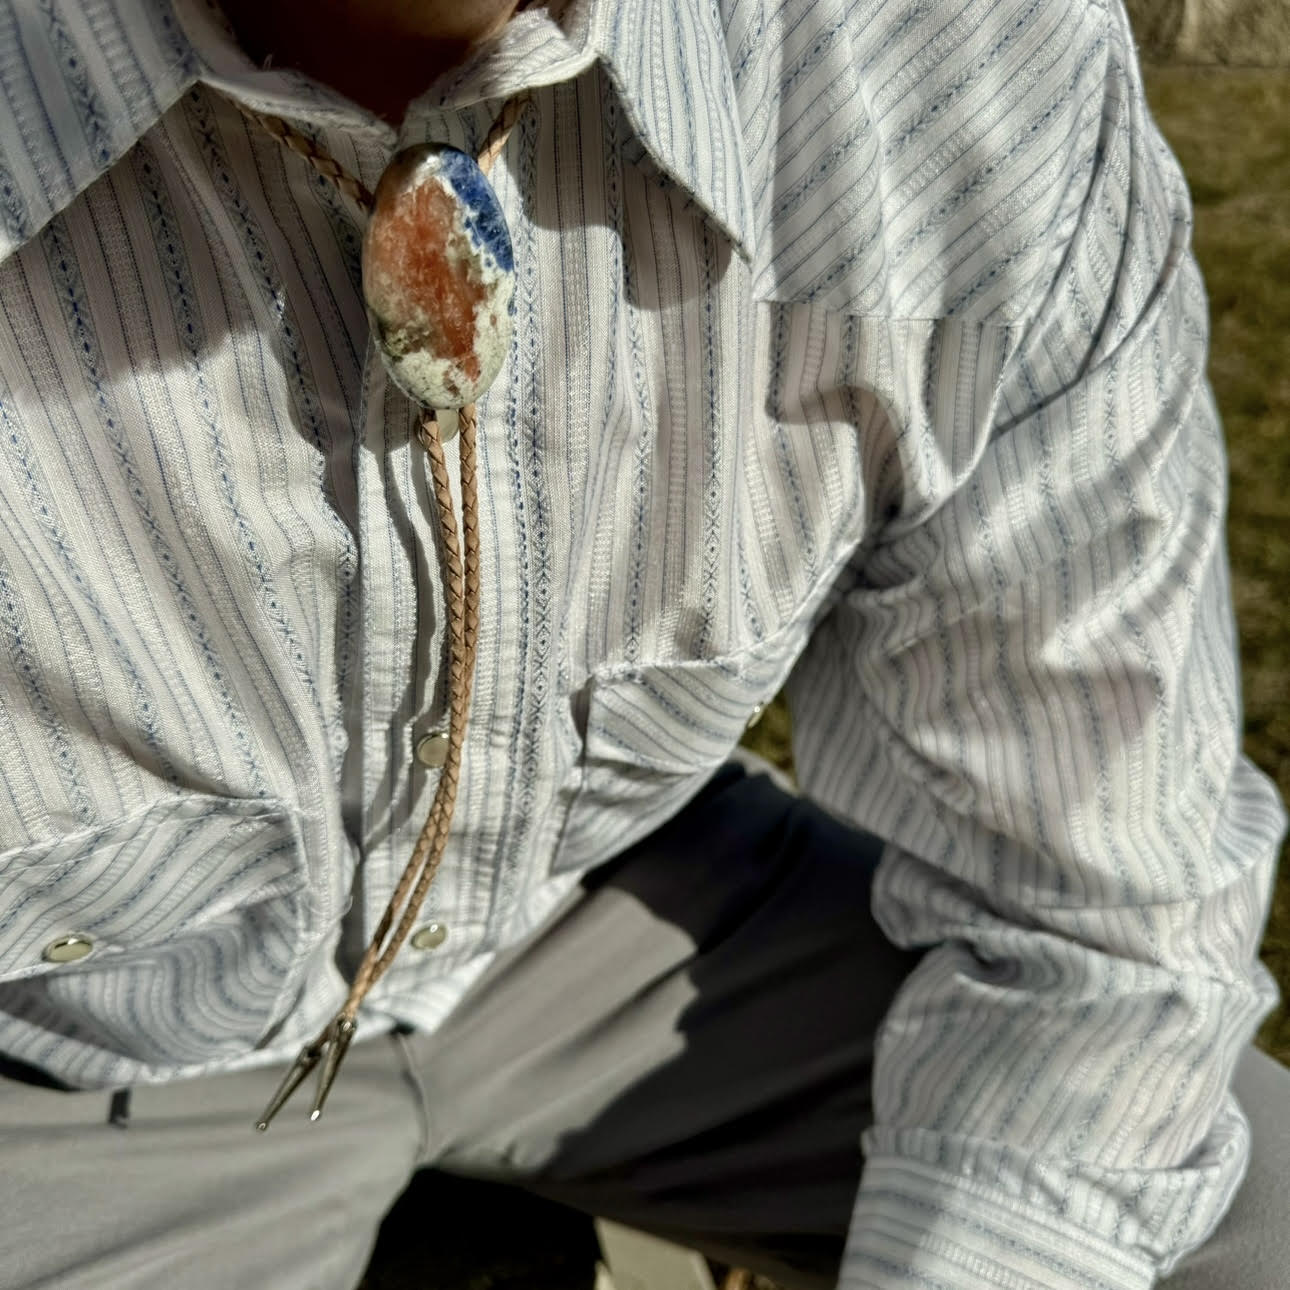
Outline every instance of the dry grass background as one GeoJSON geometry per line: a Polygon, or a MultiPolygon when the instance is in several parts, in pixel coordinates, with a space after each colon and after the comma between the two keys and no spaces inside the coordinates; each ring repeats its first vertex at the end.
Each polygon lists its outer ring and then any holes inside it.
{"type": "MultiPolygon", "coordinates": [[[[1225,420],[1231,477],[1228,530],[1243,673],[1246,751],[1279,785],[1283,798],[1290,800],[1290,438],[1290,71],[1171,68],[1153,69],[1146,81],[1154,113],[1189,178],[1195,212],[1195,247],[1209,290],[1212,333],[1210,377],[1225,420]]],[[[1261,955],[1290,997],[1290,870],[1284,853],[1261,955]]],[[[1290,1015],[1284,1002],[1263,1025],[1258,1042],[1269,1052],[1290,1066],[1290,1015]]]]}
{"type": "MultiPolygon", "coordinates": [[[[1196,214],[1195,246],[1210,292],[1213,331],[1210,375],[1226,425],[1232,478],[1229,535],[1243,668],[1246,748],[1290,800],[1290,618],[1285,601],[1290,594],[1290,71],[1171,67],[1148,70],[1147,89],[1154,114],[1189,177],[1196,214]]],[[[591,1290],[596,1247],[588,1219],[512,1190],[424,1174],[388,1218],[363,1290],[591,1290]]],[[[1262,955],[1290,997],[1290,870],[1283,864],[1262,955]]],[[[789,717],[782,704],[770,708],[748,741],[782,766],[789,762],[789,717]]],[[[1290,1012],[1284,1004],[1264,1023],[1261,1045],[1290,1066],[1290,1012]]]]}

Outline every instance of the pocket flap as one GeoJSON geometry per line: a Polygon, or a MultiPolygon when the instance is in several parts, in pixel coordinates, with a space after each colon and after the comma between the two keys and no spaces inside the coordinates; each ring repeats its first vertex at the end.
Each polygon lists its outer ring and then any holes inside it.
{"type": "Polygon", "coordinates": [[[58,1070],[79,1087],[109,1087],[198,1073],[221,1061],[240,1059],[267,1040],[294,1006],[318,933],[306,878],[300,814],[287,803],[185,795],[156,802],[144,811],[93,829],[0,854],[0,1052],[45,1067],[56,1053],[58,1070]],[[47,950],[72,935],[90,943],[88,955],[70,962],[51,962],[47,950]]]}
{"type": "Polygon", "coordinates": [[[757,667],[720,661],[636,668],[593,682],[585,742],[587,764],[618,763],[655,774],[686,775],[723,763],[740,738],[752,712],[774,692],[783,670],[781,660],[757,659],[757,667]]]}
{"type": "Polygon", "coordinates": [[[580,869],[602,862],[652,831],[682,807],[731,755],[754,713],[777,692],[796,658],[798,640],[786,634],[758,649],[727,658],[633,667],[593,678],[588,700],[584,752],[579,782],[552,865],[552,873],[580,869]]]}
{"type": "Polygon", "coordinates": [[[60,936],[78,933],[94,942],[85,966],[97,965],[108,953],[154,947],[239,908],[269,900],[299,887],[301,880],[295,821],[284,804],[189,795],[156,803],[138,814],[52,841],[0,854],[0,980],[10,981],[52,970],[65,972],[76,965],[49,963],[44,949],[60,936]]]}

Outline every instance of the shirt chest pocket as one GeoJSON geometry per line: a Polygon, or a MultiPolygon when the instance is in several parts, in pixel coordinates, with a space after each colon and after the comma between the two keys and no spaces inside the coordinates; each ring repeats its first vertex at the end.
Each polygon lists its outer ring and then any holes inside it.
{"type": "Polygon", "coordinates": [[[0,855],[0,1050],[32,1060],[40,1057],[25,1040],[64,1044],[78,1056],[68,1067],[83,1086],[112,1084],[124,1057],[135,1072],[142,1062],[158,1080],[244,1052],[262,1042],[289,1010],[306,955],[311,920],[298,817],[286,804],[188,795],[152,804],[146,811],[84,832],[0,855]]]}

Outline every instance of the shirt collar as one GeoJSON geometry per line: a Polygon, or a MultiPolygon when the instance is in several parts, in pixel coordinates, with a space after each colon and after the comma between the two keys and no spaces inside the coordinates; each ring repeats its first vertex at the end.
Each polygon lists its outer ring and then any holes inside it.
{"type": "Polygon", "coordinates": [[[519,12],[495,46],[433,87],[430,96],[443,106],[506,98],[519,90],[566,81],[598,60],[605,69],[631,127],[659,169],[694,199],[747,257],[752,253],[753,211],[732,71],[715,5],[699,0],[552,0],[547,8],[519,12]]]}
{"type": "MultiPolygon", "coordinates": [[[[109,168],[197,81],[231,90],[266,111],[307,108],[312,119],[353,115],[354,108],[296,73],[261,71],[223,51],[201,0],[50,0],[39,6],[0,0],[0,40],[19,53],[2,88],[10,101],[0,123],[0,261],[30,238],[109,168]]],[[[442,107],[466,105],[568,80],[598,61],[604,66],[630,124],[658,168],[697,202],[747,256],[751,253],[752,208],[733,82],[719,21],[712,5],[683,0],[553,0],[549,6],[520,11],[492,46],[432,87],[422,102],[442,107]]]]}
{"type": "Polygon", "coordinates": [[[59,0],[37,5],[15,0],[0,0],[0,45],[7,51],[0,83],[0,261],[34,235],[112,165],[160,118],[196,78],[196,60],[167,0],[59,0]]]}

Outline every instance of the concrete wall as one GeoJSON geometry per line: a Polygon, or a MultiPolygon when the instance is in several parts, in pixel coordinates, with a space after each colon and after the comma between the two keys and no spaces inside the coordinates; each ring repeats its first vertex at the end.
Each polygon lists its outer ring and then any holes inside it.
{"type": "Polygon", "coordinates": [[[1290,67],[1290,0],[1125,0],[1143,58],[1149,61],[1171,61],[1290,67]]]}

